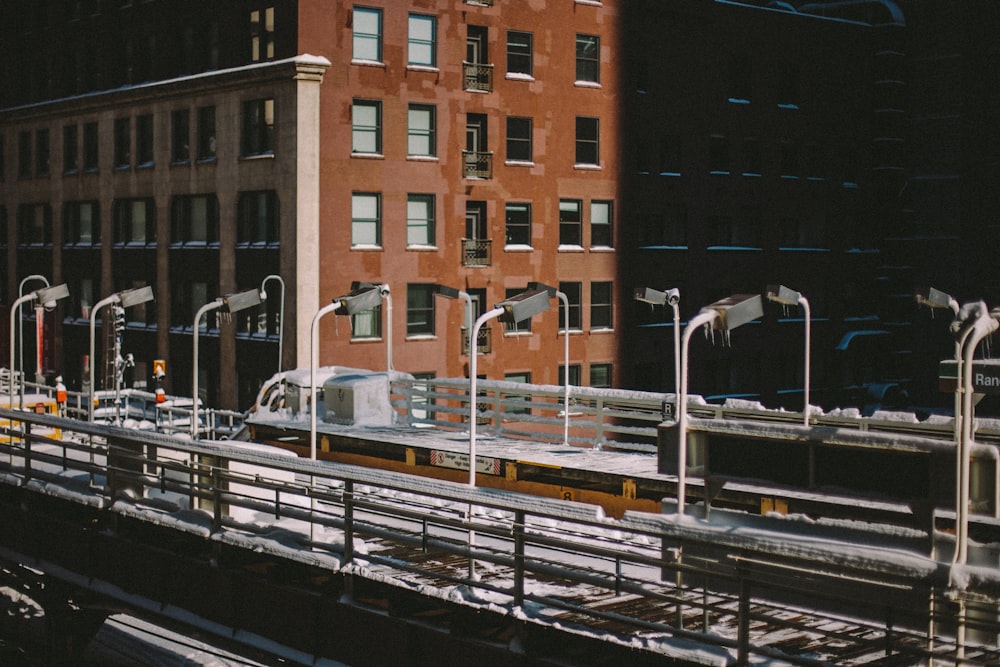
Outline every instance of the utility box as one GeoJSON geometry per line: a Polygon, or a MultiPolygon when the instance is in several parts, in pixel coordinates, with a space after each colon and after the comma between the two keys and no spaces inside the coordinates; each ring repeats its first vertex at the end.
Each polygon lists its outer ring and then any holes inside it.
{"type": "Polygon", "coordinates": [[[344,425],[373,426],[385,426],[393,424],[393,412],[390,401],[388,377],[385,373],[372,373],[370,374],[352,374],[336,375],[326,380],[323,385],[323,391],[325,410],[323,420],[328,423],[344,425]]]}
{"type": "MultiPolygon", "coordinates": [[[[663,474],[677,475],[679,469],[678,462],[680,429],[677,422],[664,422],[659,425],[657,431],[657,453],[658,473],[663,474]]],[[[693,431],[689,429],[687,436],[687,474],[702,476],[707,473],[708,463],[708,434],[700,431],[693,431]]]]}

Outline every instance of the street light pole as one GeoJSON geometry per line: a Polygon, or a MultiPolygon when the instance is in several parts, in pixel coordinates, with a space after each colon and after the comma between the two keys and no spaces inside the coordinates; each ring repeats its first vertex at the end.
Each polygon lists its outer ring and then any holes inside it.
{"type": "Polygon", "coordinates": [[[98,312],[105,306],[116,303],[125,308],[150,301],[154,298],[152,288],[147,286],[115,293],[101,300],[91,308],[89,320],[89,355],[88,359],[89,373],[89,385],[88,392],[89,396],[88,421],[93,422],[94,418],[95,383],[95,326],[98,312]]]}
{"type": "MultiPolygon", "coordinates": [[[[37,280],[42,282],[45,287],[49,287],[50,283],[44,275],[38,274],[32,274],[22,279],[19,284],[19,298],[24,296],[24,288],[25,284],[32,280],[37,280]]],[[[22,368],[22,376],[24,375],[23,366],[23,340],[24,336],[23,327],[19,324],[17,329],[18,339],[18,363],[22,368]]],[[[23,376],[22,381],[19,386],[19,404],[23,404],[24,388],[23,376]]],[[[19,306],[17,313],[19,323],[23,321],[23,312],[19,306]]],[[[14,360],[12,356],[11,361],[11,367],[13,371],[14,360]]]]}
{"type": "Polygon", "coordinates": [[[283,364],[283,342],[284,320],[285,292],[285,284],[280,275],[274,274],[270,274],[263,279],[261,285],[261,292],[266,300],[266,295],[265,286],[268,281],[275,280],[279,283],[281,291],[278,328],[279,339],[278,346],[278,371],[280,374],[283,364]]]}
{"type": "Polygon", "coordinates": [[[762,316],[763,312],[762,303],[760,295],[737,294],[721,300],[702,308],[696,316],[690,320],[684,331],[681,349],[681,365],[682,369],[678,397],[678,481],[677,490],[678,516],[684,516],[686,499],[687,433],[687,390],[689,371],[688,365],[690,338],[695,329],[705,325],[720,328],[727,333],[738,327],[762,316]]]}
{"type": "Polygon", "coordinates": [[[197,312],[194,319],[193,333],[192,394],[191,433],[192,440],[197,438],[199,429],[198,419],[199,383],[198,379],[199,367],[199,324],[203,315],[209,311],[224,308],[230,315],[258,305],[263,301],[260,291],[255,288],[237,293],[228,294],[202,306],[197,312]]]}
{"type": "Polygon", "coordinates": [[[325,315],[341,308],[342,303],[339,299],[335,299],[329,304],[320,309],[313,317],[310,329],[310,454],[310,460],[316,460],[316,422],[317,402],[316,369],[317,365],[316,360],[318,344],[318,322],[325,315]]]}
{"type": "MultiPolygon", "coordinates": [[[[469,462],[469,486],[476,487],[476,469],[477,405],[477,382],[478,350],[470,348],[470,359],[469,363],[470,373],[470,391],[469,462]]],[[[480,315],[474,323],[470,336],[470,341],[478,341],[478,332],[486,322],[503,314],[505,310],[498,306],[480,315]]]]}
{"type": "Polygon", "coordinates": [[[655,305],[670,305],[673,315],[674,366],[674,376],[675,382],[674,387],[675,397],[681,382],[680,356],[681,339],[679,305],[680,293],[676,287],[663,291],[641,287],[635,289],[634,296],[635,300],[655,305]]]}
{"type": "Polygon", "coordinates": [[[804,424],[807,428],[810,424],[810,388],[811,380],[810,376],[811,362],[811,313],[808,299],[799,292],[790,289],[781,284],[777,286],[768,286],[766,296],[771,301],[788,306],[798,305],[802,307],[804,315],[805,338],[804,349],[805,358],[804,363],[804,424]]]}
{"type": "MultiPolygon", "coordinates": [[[[9,408],[14,409],[14,381],[16,369],[15,360],[15,338],[16,330],[15,326],[20,324],[19,312],[22,304],[35,300],[47,307],[53,307],[55,302],[68,296],[69,292],[65,283],[51,287],[47,286],[36,290],[15,300],[11,307],[10,318],[10,350],[11,364],[9,386],[8,385],[9,408]]],[[[19,403],[19,407],[23,407],[23,397],[19,403]]],[[[20,386],[23,393],[23,377],[20,386]]]]}
{"type": "Polygon", "coordinates": [[[562,291],[539,282],[533,282],[528,285],[528,290],[541,289],[548,291],[549,298],[556,297],[562,302],[564,317],[563,333],[564,337],[564,404],[564,444],[568,444],[568,437],[570,406],[569,343],[569,305],[568,296],[562,291]]]}

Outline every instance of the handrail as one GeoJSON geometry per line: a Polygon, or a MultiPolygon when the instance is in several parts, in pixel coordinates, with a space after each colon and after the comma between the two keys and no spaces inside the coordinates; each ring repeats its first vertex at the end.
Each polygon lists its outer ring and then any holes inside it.
{"type": "MultiPolygon", "coordinates": [[[[349,570],[356,576],[390,577],[428,587],[492,591],[491,606],[511,614],[542,608],[532,622],[587,626],[615,620],[628,640],[651,631],[662,640],[648,643],[652,650],[669,651],[669,636],[738,651],[744,664],[748,655],[771,656],[767,638],[750,631],[749,619],[777,631],[852,643],[847,651],[903,653],[922,660],[934,650],[936,660],[957,653],[953,637],[926,636],[927,600],[944,610],[948,600],[962,599],[992,610],[994,621],[983,621],[984,635],[1000,632],[1000,569],[983,567],[954,572],[949,559],[939,560],[925,552],[928,540],[861,529],[739,515],[714,522],[629,512],[620,520],[607,519],[596,506],[561,502],[390,472],[302,459],[274,450],[176,438],[71,419],[0,408],[0,482],[131,516],[171,515],[170,526],[223,541],[231,530],[242,545],[266,512],[289,534],[298,536],[298,548],[285,539],[280,557],[349,570]],[[473,573],[460,566],[445,573],[424,568],[416,552],[466,558],[491,565],[473,573]],[[354,543],[395,545],[386,557],[377,549],[353,550],[354,543]],[[791,596],[798,601],[794,621],[786,614],[791,596]],[[633,601],[626,607],[605,606],[627,595],[633,601]],[[845,614],[852,626],[866,633],[843,630],[845,614]],[[676,607],[681,625],[667,612],[676,607]],[[61,431],[61,440],[42,434],[61,431]],[[325,539],[311,537],[318,527],[325,539]]],[[[810,650],[810,656],[782,655],[791,665],[838,661],[832,644],[810,650]]],[[[963,648],[970,661],[995,662],[1000,656],[997,646],[969,643],[963,648]]]]}

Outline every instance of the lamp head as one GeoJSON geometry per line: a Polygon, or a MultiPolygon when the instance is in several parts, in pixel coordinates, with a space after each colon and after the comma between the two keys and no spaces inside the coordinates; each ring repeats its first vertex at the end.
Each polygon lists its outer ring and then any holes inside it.
{"type": "Polygon", "coordinates": [[[497,318],[504,323],[516,323],[529,318],[550,308],[550,298],[548,292],[543,290],[529,290],[518,294],[497,304],[497,306],[505,311],[497,318]]]}

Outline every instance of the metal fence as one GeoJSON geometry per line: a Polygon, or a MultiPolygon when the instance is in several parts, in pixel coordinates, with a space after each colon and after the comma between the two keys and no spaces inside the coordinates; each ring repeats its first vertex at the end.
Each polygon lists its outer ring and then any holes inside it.
{"type": "Polygon", "coordinates": [[[464,591],[488,597],[494,610],[523,616],[527,622],[557,624],[577,632],[596,632],[607,641],[629,642],[655,654],[682,655],[692,644],[728,656],[728,664],[747,664],[766,657],[790,664],[872,664],[998,664],[1000,573],[996,567],[972,567],[959,571],[928,554],[926,536],[898,536],[839,526],[830,528],[784,520],[716,514],[714,523],[669,515],[627,513],[622,520],[609,520],[596,508],[362,468],[321,463],[226,443],[196,442],[81,421],[0,409],[0,441],[0,481],[117,512],[171,515],[176,530],[206,531],[238,542],[261,532],[262,517],[287,532],[281,557],[316,562],[318,554],[330,554],[330,568],[460,595],[464,591]]]}

